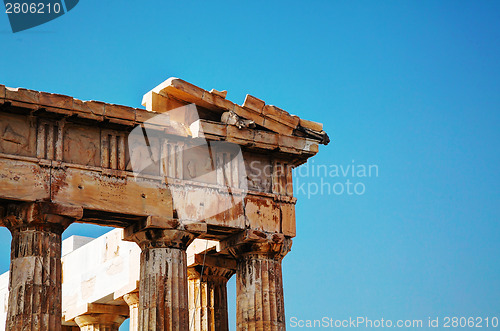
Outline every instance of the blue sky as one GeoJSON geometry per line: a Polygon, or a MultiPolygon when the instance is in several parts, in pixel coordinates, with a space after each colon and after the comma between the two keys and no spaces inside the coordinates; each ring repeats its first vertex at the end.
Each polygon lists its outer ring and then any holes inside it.
{"type": "MultiPolygon", "coordinates": [[[[297,236],[291,253],[283,260],[287,325],[292,317],[318,320],[325,316],[336,319],[363,316],[373,319],[422,319],[451,316],[500,317],[500,194],[499,190],[500,90],[500,3],[495,1],[255,1],[251,2],[185,1],[81,1],[70,13],[41,26],[13,35],[6,14],[0,14],[0,84],[66,94],[85,100],[91,99],[139,107],[143,94],[172,75],[207,89],[228,90],[228,99],[242,104],[247,92],[299,116],[323,123],[332,140],[314,159],[314,165],[378,165],[378,176],[367,178],[328,177],[323,179],[332,185],[349,179],[366,187],[363,195],[297,193],[297,236]]],[[[8,270],[10,233],[1,228],[0,271],[8,270]]],[[[75,225],[64,233],[97,236],[109,229],[75,225]]],[[[234,306],[234,278],[229,284],[230,306],[234,306]]],[[[299,178],[306,183],[320,183],[320,177],[299,178]]],[[[234,326],[234,308],[230,317],[234,326]]]]}

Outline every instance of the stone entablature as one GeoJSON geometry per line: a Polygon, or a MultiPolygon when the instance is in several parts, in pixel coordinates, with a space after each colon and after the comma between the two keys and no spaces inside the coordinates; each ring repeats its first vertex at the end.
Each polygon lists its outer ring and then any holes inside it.
{"type": "Polygon", "coordinates": [[[249,226],[257,230],[277,232],[295,236],[293,214],[294,204],[291,169],[317,152],[319,142],[315,136],[301,137],[290,134],[307,135],[297,128],[305,128],[310,132],[316,132],[299,125],[314,126],[273,106],[263,106],[263,109],[274,109],[277,113],[256,109],[255,98],[248,96],[243,106],[236,105],[216,94],[205,91],[179,79],[171,79],[145,96],[146,100],[153,94],[152,101],[145,101],[148,110],[139,109],[93,101],[82,101],[66,96],[29,90],[0,87],[0,196],[7,199],[30,201],[49,201],[80,206],[86,210],[81,221],[117,226],[126,226],[145,216],[174,217],[174,210],[182,221],[198,220],[212,208],[211,214],[220,216],[215,219],[203,217],[208,225],[223,226],[233,233],[249,226]],[[157,143],[151,142],[151,154],[158,155],[161,162],[142,170],[140,174],[133,173],[129,148],[135,141],[128,136],[133,128],[145,124],[159,114],[170,111],[171,103],[164,104],[157,99],[176,100],[175,106],[184,106],[190,102],[197,102],[201,115],[211,119],[198,119],[187,127],[168,120],[148,126],[148,130],[161,131],[162,135],[149,139],[158,139],[157,143]],[[230,168],[223,172],[217,162],[231,157],[226,151],[218,153],[217,148],[205,149],[192,140],[199,137],[215,143],[225,141],[242,147],[244,162],[229,162],[230,168]],[[225,111],[231,111],[255,121],[260,128],[251,129],[214,121],[225,111]],[[240,188],[245,187],[245,193],[239,196],[247,203],[228,208],[229,198],[222,198],[230,187],[232,196],[238,196],[240,188]],[[206,197],[206,203],[199,207],[189,203],[200,196],[206,197]],[[281,121],[288,126],[295,122],[294,131],[282,130],[281,121]],[[173,207],[172,194],[179,197],[173,207]],[[99,211],[112,214],[103,218],[99,211]],[[259,114],[263,116],[263,122],[256,119],[259,114]],[[118,218],[114,215],[119,213],[127,216],[118,218]],[[256,204],[256,199],[268,202],[256,204]]]}

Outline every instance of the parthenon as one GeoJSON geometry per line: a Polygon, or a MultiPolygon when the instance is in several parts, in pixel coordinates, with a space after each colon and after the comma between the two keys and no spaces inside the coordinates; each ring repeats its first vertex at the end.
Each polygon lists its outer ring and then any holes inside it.
{"type": "Polygon", "coordinates": [[[130,318],[130,330],[177,330],[216,331],[229,330],[226,283],[235,274],[237,299],[236,316],[237,330],[286,330],[281,261],[290,250],[296,233],[292,170],[316,154],[320,144],[328,144],[329,139],[321,124],[300,118],[250,95],[239,105],[226,99],[227,91],[208,91],[177,78],[170,78],[144,95],[141,109],[95,101],[82,101],[69,96],[0,86],[0,223],[12,233],[10,272],[0,282],[8,283],[5,330],[117,330],[125,319],[130,318]],[[74,222],[111,226],[116,229],[94,240],[71,236],[62,244],[62,232],[74,222]]]}

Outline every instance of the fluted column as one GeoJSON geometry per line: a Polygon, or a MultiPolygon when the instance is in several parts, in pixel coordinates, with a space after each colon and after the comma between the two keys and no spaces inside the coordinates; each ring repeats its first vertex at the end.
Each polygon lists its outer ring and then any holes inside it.
{"type": "Polygon", "coordinates": [[[227,290],[227,283],[230,277],[234,274],[234,270],[221,267],[196,265],[192,267],[188,268],[189,290],[190,331],[229,331],[228,323],[227,290]]]}
{"type": "Polygon", "coordinates": [[[62,299],[61,282],[61,235],[64,230],[71,222],[71,218],[54,214],[58,210],[69,215],[75,211],[70,208],[64,211],[62,207],[41,203],[32,203],[34,204],[9,205],[6,213],[2,219],[3,225],[8,227],[12,235],[8,309],[7,313],[6,330],[37,330],[60,331],[62,327],[61,322],[62,312],[61,303],[62,299]]]}
{"type": "Polygon", "coordinates": [[[133,238],[141,248],[139,299],[139,331],[156,331],[163,330],[188,331],[189,326],[187,268],[186,249],[190,242],[194,239],[194,235],[186,231],[173,229],[166,230],[156,229],[149,229],[134,233],[133,238]]]}
{"type": "Polygon", "coordinates": [[[244,257],[238,262],[237,277],[237,330],[285,330],[285,317],[283,287],[281,267],[281,261],[276,259],[264,256],[252,254],[244,257]]]}
{"type": "Polygon", "coordinates": [[[124,295],[123,298],[129,307],[129,314],[130,318],[129,323],[129,330],[132,331],[138,331],[139,329],[139,292],[133,292],[124,295]]]}
{"type": "Polygon", "coordinates": [[[38,228],[14,229],[12,233],[9,291],[9,301],[6,326],[8,330],[54,330],[60,329],[61,321],[61,237],[62,229],[56,229],[52,227],[39,226],[38,228]]]}
{"type": "Polygon", "coordinates": [[[122,316],[122,315],[102,313],[95,314],[87,314],[76,317],[75,321],[79,326],[81,331],[118,331],[120,326],[128,316],[122,316]]]}
{"type": "Polygon", "coordinates": [[[230,250],[231,254],[237,258],[236,282],[237,300],[237,330],[281,331],[286,329],[282,273],[282,266],[281,262],[284,256],[290,251],[292,242],[290,238],[276,234],[268,234],[261,232],[249,230],[232,240],[230,250]]]}

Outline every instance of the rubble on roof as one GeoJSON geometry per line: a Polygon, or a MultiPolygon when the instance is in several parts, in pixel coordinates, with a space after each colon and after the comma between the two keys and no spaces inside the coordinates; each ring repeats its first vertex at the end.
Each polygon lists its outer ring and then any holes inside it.
{"type": "Polygon", "coordinates": [[[279,134],[290,136],[299,136],[317,140],[321,143],[326,145],[330,141],[328,136],[323,130],[323,124],[301,119],[298,116],[292,115],[280,108],[272,105],[266,105],[264,101],[253,96],[247,95],[244,102],[241,106],[226,99],[227,91],[220,92],[213,89],[210,92],[203,89],[178,78],[170,78],[159,85],[145,95],[142,103],[148,111],[161,112],[166,112],[170,110],[189,103],[194,103],[211,111],[221,115],[221,122],[242,128],[249,127],[256,125],[279,134]]]}

